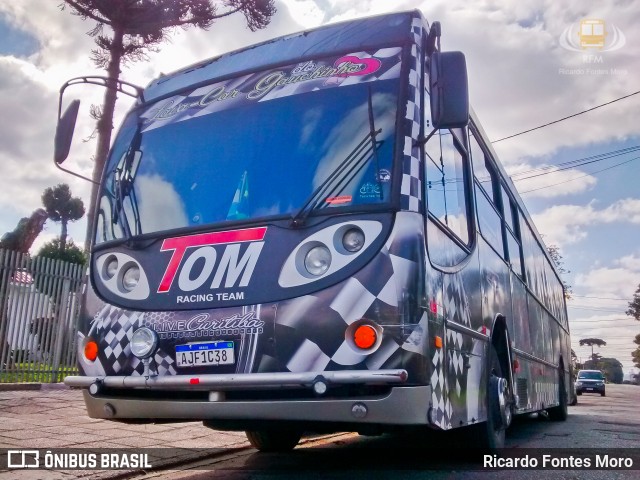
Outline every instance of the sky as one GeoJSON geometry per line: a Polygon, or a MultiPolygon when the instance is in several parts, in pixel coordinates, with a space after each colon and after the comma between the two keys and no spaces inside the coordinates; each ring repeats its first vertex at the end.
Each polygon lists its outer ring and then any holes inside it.
{"type": "MultiPolygon", "coordinates": [[[[463,0],[276,0],[277,12],[268,28],[252,33],[245,27],[242,16],[231,16],[217,22],[210,30],[180,30],[146,61],[126,65],[121,79],[140,85],[192,63],[271,38],[338,21],[395,11],[420,9],[428,20],[442,22],[442,50],[461,50],[467,57],[471,103],[491,141],[571,115],[638,91],[640,72],[640,4],[633,1],[570,0],[561,2],[549,0],[483,0],[471,2],[463,0]],[[583,48],[579,34],[580,21],[587,19],[604,21],[605,46],[583,48]]],[[[640,324],[623,313],[640,283],[640,187],[640,153],[639,94],[556,124],[492,144],[517,187],[547,244],[559,247],[567,273],[563,276],[574,292],[568,306],[573,347],[579,358],[586,360],[591,348],[578,346],[579,338],[603,338],[608,344],[597,351],[603,356],[618,358],[627,374],[632,368],[633,337],[640,332],[640,324]],[[567,163],[589,157],[595,162],[569,169],[567,163]],[[522,178],[542,171],[547,174],[527,179],[522,178]]],[[[59,87],[71,77],[103,74],[89,60],[94,41],[86,34],[94,25],[58,8],[59,2],[39,0],[0,0],[0,234],[14,229],[19,220],[40,206],[43,189],[64,182],[89,205],[90,184],[57,170],[52,162],[59,87]]],[[[91,137],[94,128],[88,113],[90,104],[100,104],[103,93],[98,87],[74,87],[68,97],[83,100],[72,151],[66,166],[90,177],[94,144],[91,137]]],[[[34,254],[43,243],[59,235],[59,225],[49,221],[31,249],[34,254]]],[[[87,224],[82,220],[70,225],[69,236],[82,245],[87,224]]],[[[116,126],[133,101],[122,95],[118,100],[116,126]]]]}

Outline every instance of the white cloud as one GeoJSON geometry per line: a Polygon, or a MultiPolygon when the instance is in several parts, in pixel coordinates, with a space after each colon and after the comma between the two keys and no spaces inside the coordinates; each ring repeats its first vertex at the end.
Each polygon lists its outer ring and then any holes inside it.
{"type": "Polygon", "coordinates": [[[544,234],[547,243],[562,246],[576,243],[587,238],[587,229],[603,223],[624,222],[635,224],[640,224],[640,199],[627,198],[620,200],[601,210],[596,209],[593,202],[585,206],[575,205],[559,205],[553,206],[532,217],[540,233],[544,234]]]}

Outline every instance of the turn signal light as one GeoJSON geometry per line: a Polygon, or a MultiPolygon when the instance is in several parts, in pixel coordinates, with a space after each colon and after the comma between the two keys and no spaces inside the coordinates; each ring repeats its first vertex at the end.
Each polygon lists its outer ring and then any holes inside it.
{"type": "Polygon", "coordinates": [[[84,354],[86,358],[90,361],[95,361],[98,355],[98,346],[96,342],[92,340],[90,340],[85,344],[84,349],[84,354]]]}
{"type": "Polygon", "coordinates": [[[368,349],[372,347],[376,344],[377,338],[377,332],[372,326],[364,324],[366,325],[361,325],[355,330],[354,335],[354,342],[357,347],[361,349],[368,349]]]}

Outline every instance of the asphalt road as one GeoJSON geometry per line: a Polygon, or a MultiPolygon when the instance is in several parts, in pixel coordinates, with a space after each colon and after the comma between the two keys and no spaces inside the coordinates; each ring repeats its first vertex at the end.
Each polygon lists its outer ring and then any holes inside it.
{"type": "MultiPolygon", "coordinates": [[[[544,471],[533,469],[486,471],[465,436],[458,433],[433,433],[422,431],[411,435],[386,435],[378,437],[362,437],[355,434],[344,434],[308,439],[290,454],[264,454],[251,449],[235,452],[183,466],[181,471],[159,472],[136,478],[172,479],[246,479],[298,478],[307,479],[345,478],[350,480],[380,478],[409,479],[490,478],[514,480],[566,479],[640,479],[640,465],[633,471],[589,470],[581,469],[554,471],[544,471]]],[[[596,449],[599,453],[612,448],[624,456],[632,449],[636,456],[640,454],[640,387],[629,385],[607,385],[607,397],[586,394],[579,397],[579,404],[569,409],[569,419],[565,422],[553,422],[542,416],[519,417],[507,434],[507,447],[519,452],[536,454],[533,449],[596,449]]],[[[571,455],[570,451],[556,455],[563,458],[571,455]]]]}

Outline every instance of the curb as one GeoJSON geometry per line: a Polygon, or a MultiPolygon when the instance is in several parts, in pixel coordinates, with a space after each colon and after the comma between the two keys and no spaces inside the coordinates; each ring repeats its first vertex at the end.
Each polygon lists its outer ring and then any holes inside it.
{"type": "Polygon", "coordinates": [[[5,391],[26,391],[41,390],[43,384],[37,383],[2,383],[0,386],[0,392],[5,391]]]}
{"type": "Polygon", "coordinates": [[[70,388],[63,383],[52,383],[54,384],[46,383],[0,383],[0,392],[11,391],[31,391],[42,390],[46,391],[55,390],[65,390],[70,388]]]}

